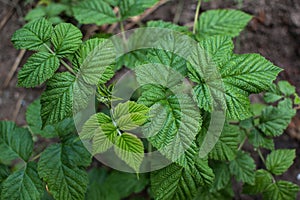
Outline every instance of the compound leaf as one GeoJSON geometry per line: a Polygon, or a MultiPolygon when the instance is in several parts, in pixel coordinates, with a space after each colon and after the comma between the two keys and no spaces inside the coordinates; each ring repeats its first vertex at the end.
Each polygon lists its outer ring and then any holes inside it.
{"type": "Polygon", "coordinates": [[[272,173],[276,175],[280,175],[286,171],[293,163],[293,161],[296,157],[295,150],[279,149],[281,150],[275,150],[271,152],[268,156],[266,160],[266,168],[272,173]]]}
{"type": "Polygon", "coordinates": [[[252,16],[241,11],[237,10],[210,10],[201,14],[200,19],[199,17],[199,22],[197,25],[197,35],[196,35],[198,39],[201,39],[207,36],[220,35],[235,37],[239,35],[239,33],[243,30],[250,20],[251,20],[252,16]]]}
{"type": "Polygon", "coordinates": [[[82,34],[80,30],[76,27],[73,25],[69,23],[61,23],[57,25],[56,25],[54,29],[54,32],[51,38],[51,42],[52,42],[54,47],[55,53],[59,56],[70,54],[76,51],[81,43],[82,34]]]}
{"type": "Polygon", "coordinates": [[[0,149],[1,153],[0,156],[0,160],[3,162],[7,162],[17,158],[20,158],[24,160],[24,161],[28,161],[32,153],[33,149],[33,142],[32,137],[28,129],[16,127],[15,123],[14,122],[4,121],[0,121],[0,149]]]}
{"type": "Polygon", "coordinates": [[[25,167],[15,172],[9,176],[8,177],[2,184],[2,188],[1,199],[6,200],[16,199],[21,200],[25,200],[29,199],[34,200],[39,200],[43,197],[45,185],[39,177],[37,171],[36,163],[30,162],[28,163],[27,163],[25,167]]]}
{"type": "Polygon", "coordinates": [[[237,154],[237,157],[233,160],[231,161],[229,166],[231,174],[235,175],[236,179],[245,183],[254,184],[255,180],[255,173],[254,173],[256,166],[254,161],[252,157],[246,153],[241,151],[240,150],[237,154]]]}
{"type": "Polygon", "coordinates": [[[19,49],[38,50],[39,50],[41,46],[49,40],[53,32],[53,28],[51,23],[49,22],[44,18],[40,18],[40,19],[35,20],[25,25],[14,33],[11,39],[15,47],[15,48],[19,49]]]}
{"type": "Polygon", "coordinates": [[[138,172],[144,156],[144,147],[142,141],[134,135],[129,133],[123,133],[122,135],[118,136],[117,136],[115,144],[114,150],[117,156],[124,161],[137,172],[138,172]]]}
{"type": "Polygon", "coordinates": [[[66,118],[72,116],[73,90],[73,84],[76,78],[68,72],[64,72],[56,74],[47,82],[47,86],[46,91],[42,94],[41,99],[41,115],[43,123],[43,126],[49,124],[53,124],[61,121],[66,118]]]}
{"type": "Polygon", "coordinates": [[[299,190],[299,186],[290,182],[286,181],[279,181],[277,182],[272,184],[268,186],[266,190],[263,194],[263,198],[269,200],[273,199],[280,200],[296,199],[297,194],[299,190]]]}
{"type": "Polygon", "coordinates": [[[246,183],[243,187],[243,193],[252,194],[258,194],[264,192],[269,185],[272,184],[273,178],[271,174],[267,171],[262,169],[255,171],[255,181],[253,185],[249,184],[246,183]]]}
{"type": "Polygon", "coordinates": [[[141,14],[145,9],[149,8],[159,1],[157,0],[121,0],[119,4],[120,12],[121,16],[121,20],[124,20],[132,16],[135,16],[141,14]]]}
{"type": "Polygon", "coordinates": [[[104,1],[92,0],[85,0],[73,7],[73,10],[75,18],[80,22],[78,23],[87,24],[96,24],[100,26],[100,25],[107,24],[111,24],[117,21],[117,19],[113,11],[113,10],[108,3],[104,1]]]}
{"type": "Polygon", "coordinates": [[[33,87],[37,86],[41,84],[54,75],[54,73],[58,68],[60,64],[59,65],[59,60],[55,55],[45,52],[38,52],[30,57],[27,61],[26,63],[19,72],[18,75],[18,86],[25,87],[33,87]]]}

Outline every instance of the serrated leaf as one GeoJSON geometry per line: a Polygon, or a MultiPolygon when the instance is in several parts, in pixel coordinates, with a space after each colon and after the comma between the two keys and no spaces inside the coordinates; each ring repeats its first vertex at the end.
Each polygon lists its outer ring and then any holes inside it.
{"type": "Polygon", "coordinates": [[[228,125],[226,123],[219,139],[212,150],[208,155],[210,159],[219,160],[229,160],[229,161],[234,159],[238,148],[239,138],[240,133],[238,127],[232,125],[228,125]]]}
{"type": "Polygon", "coordinates": [[[207,36],[220,35],[234,37],[238,36],[240,32],[244,29],[250,20],[251,20],[252,16],[241,11],[237,10],[227,10],[223,9],[225,10],[210,10],[203,13],[201,15],[199,19],[199,22],[196,27],[197,32],[196,36],[199,40],[207,36]]]}
{"type": "Polygon", "coordinates": [[[279,89],[284,95],[289,96],[295,93],[295,87],[291,85],[288,81],[279,81],[278,83],[278,87],[279,89]]]}
{"type": "Polygon", "coordinates": [[[93,154],[101,153],[106,151],[107,150],[111,147],[112,147],[118,133],[116,127],[114,126],[110,117],[102,113],[97,113],[89,118],[89,119],[84,125],[81,132],[80,133],[80,138],[83,140],[92,140],[92,150],[93,154]]]}
{"type": "Polygon", "coordinates": [[[33,142],[32,137],[28,129],[16,127],[16,126],[14,122],[4,121],[0,121],[0,152],[1,152],[0,156],[0,160],[3,162],[7,162],[17,158],[20,158],[24,160],[24,161],[28,161],[32,153],[33,149],[33,142]]]}
{"type": "Polygon", "coordinates": [[[229,165],[227,163],[221,162],[214,162],[212,166],[213,171],[215,175],[215,179],[213,185],[213,189],[217,191],[218,191],[225,188],[227,186],[229,182],[231,177],[229,171],[229,165]]]}
{"type": "Polygon", "coordinates": [[[18,49],[39,50],[41,46],[48,41],[49,41],[52,34],[53,30],[52,24],[45,19],[44,18],[40,18],[40,19],[35,20],[25,25],[14,33],[11,40],[16,48],[18,49]]]}
{"type": "Polygon", "coordinates": [[[278,181],[278,182],[271,184],[263,194],[263,198],[267,200],[275,200],[273,199],[280,200],[292,200],[296,199],[297,194],[299,191],[299,186],[290,182],[284,181],[278,181]]]}
{"type": "Polygon", "coordinates": [[[133,102],[134,101],[128,101],[124,103],[119,103],[113,110],[113,118],[115,121],[118,127],[119,128],[124,131],[128,131],[136,128],[139,127],[144,124],[147,120],[147,115],[149,111],[149,109],[147,106],[133,102]]]}
{"type": "Polygon", "coordinates": [[[2,184],[1,199],[6,200],[16,199],[17,200],[40,200],[43,195],[45,185],[39,177],[37,172],[37,168],[35,163],[31,162],[28,162],[25,167],[20,170],[15,172],[8,177],[2,184]]]}
{"type": "Polygon", "coordinates": [[[119,7],[121,16],[121,20],[124,20],[130,17],[138,15],[142,13],[145,9],[149,8],[159,1],[157,0],[122,0],[121,2],[120,0],[119,7]]]}
{"type": "Polygon", "coordinates": [[[269,106],[264,109],[259,119],[259,123],[258,127],[265,135],[275,137],[273,136],[278,136],[282,134],[284,129],[286,128],[295,114],[296,112],[292,107],[292,101],[289,99],[282,100],[284,101],[279,102],[278,107],[269,106]]]}
{"type": "Polygon", "coordinates": [[[170,23],[172,22],[167,22],[162,20],[159,20],[155,21],[148,21],[147,23],[147,27],[149,27],[164,28],[169,29],[183,33],[189,33],[189,31],[188,27],[184,26],[180,26],[176,24],[170,23]]]}
{"type": "Polygon", "coordinates": [[[56,55],[61,56],[68,54],[70,54],[76,51],[81,43],[82,34],[80,30],[76,27],[73,25],[69,23],[60,23],[54,27],[54,32],[51,38],[51,41],[54,47],[54,48],[56,55]]]}
{"type": "Polygon", "coordinates": [[[289,167],[293,164],[293,161],[296,157],[295,150],[279,149],[281,150],[275,150],[270,153],[267,157],[266,162],[266,168],[272,173],[276,175],[280,175],[286,171],[287,171],[289,167]]]}
{"type": "Polygon", "coordinates": [[[265,170],[261,169],[255,172],[255,181],[253,185],[247,184],[246,183],[243,187],[243,193],[250,194],[258,194],[264,192],[269,185],[272,184],[273,178],[271,174],[265,170]]]}
{"type": "MultiPolygon", "coordinates": [[[[10,172],[8,166],[3,164],[0,164],[0,184],[9,176],[10,172]]],[[[0,186],[0,194],[1,192],[1,184],[0,186]]]]}
{"type": "Polygon", "coordinates": [[[68,117],[72,116],[73,91],[73,85],[75,81],[75,77],[68,72],[65,72],[56,74],[47,82],[47,86],[46,91],[42,94],[41,99],[41,104],[42,106],[41,111],[41,115],[43,123],[43,126],[49,124],[53,124],[59,122],[68,117]]]}
{"type": "Polygon", "coordinates": [[[59,60],[55,55],[45,52],[38,52],[30,57],[27,61],[26,63],[19,72],[18,75],[18,86],[25,87],[33,87],[37,86],[41,84],[54,75],[54,73],[58,68],[60,64],[59,65],[59,60]]]}
{"type": "Polygon", "coordinates": [[[117,21],[117,19],[112,9],[109,4],[104,1],[92,0],[87,1],[87,0],[81,2],[72,8],[75,18],[80,22],[78,23],[87,24],[96,24],[100,26],[104,24],[111,24],[117,21]]]}
{"type": "Polygon", "coordinates": [[[254,173],[256,166],[254,161],[252,157],[246,153],[241,151],[239,151],[235,160],[232,160],[229,165],[231,175],[232,174],[236,176],[237,181],[241,181],[245,183],[254,184],[255,180],[255,173],[254,173]]]}
{"type": "Polygon", "coordinates": [[[38,171],[39,175],[47,184],[49,191],[53,195],[55,199],[64,199],[68,200],[75,199],[83,200],[87,187],[88,182],[87,173],[83,170],[78,167],[83,165],[87,166],[87,162],[80,164],[81,158],[81,152],[73,151],[77,149],[75,147],[72,152],[70,145],[59,144],[55,144],[48,147],[42,154],[38,164],[38,171]]]}
{"type": "Polygon", "coordinates": [[[252,129],[250,132],[249,137],[248,135],[249,143],[250,143],[256,148],[262,147],[270,150],[274,150],[274,141],[271,139],[265,137],[260,131],[256,129],[252,129]]]}
{"type": "Polygon", "coordinates": [[[124,161],[137,172],[139,172],[139,169],[144,157],[144,147],[142,141],[134,135],[129,133],[124,133],[121,135],[116,137],[116,141],[115,143],[114,150],[117,156],[124,161]]]}
{"type": "Polygon", "coordinates": [[[232,200],[234,196],[234,193],[231,187],[231,184],[227,184],[230,186],[228,186],[224,189],[219,191],[211,191],[209,188],[205,187],[200,187],[197,194],[193,200],[213,200],[211,199],[220,200],[232,200]]]}
{"type": "Polygon", "coordinates": [[[192,199],[197,193],[198,187],[202,185],[211,184],[213,180],[214,176],[212,170],[208,166],[207,161],[200,160],[195,163],[194,168],[190,171],[176,164],[172,164],[164,168],[157,171],[151,172],[151,188],[153,192],[155,199],[160,200],[167,200],[172,199],[176,200],[187,199],[192,199]]]}

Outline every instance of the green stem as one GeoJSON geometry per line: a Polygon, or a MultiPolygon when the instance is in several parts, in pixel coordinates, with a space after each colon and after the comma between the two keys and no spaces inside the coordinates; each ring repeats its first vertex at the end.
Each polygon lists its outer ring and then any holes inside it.
{"type": "Polygon", "coordinates": [[[259,148],[258,147],[257,151],[260,157],[264,164],[265,166],[266,164],[266,162],[259,148]]]}
{"type": "MultiPolygon", "coordinates": [[[[65,62],[61,59],[60,60],[60,61],[67,69],[69,71],[74,75],[76,75],[75,71],[65,62]]],[[[54,55],[55,55],[55,52],[53,51],[52,50],[48,45],[44,43],[44,45],[49,52],[54,55]]]]}
{"type": "Polygon", "coordinates": [[[196,32],[196,26],[198,22],[199,15],[201,6],[201,0],[198,0],[198,2],[195,15],[194,21],[193,34],[197,33],[196,32]]]}
{"type": "Polygon", "coordinates": [[[239,147],[238,150],[241,150],[247,139],[247,137],[246,135],[239,147]]]}

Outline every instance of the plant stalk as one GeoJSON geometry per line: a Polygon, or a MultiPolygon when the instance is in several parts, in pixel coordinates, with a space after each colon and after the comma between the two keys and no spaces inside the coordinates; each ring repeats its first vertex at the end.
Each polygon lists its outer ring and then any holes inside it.
{"type": "Polygon", "coordinates": [[[197,6],[194,20],[193,33],[194,35],[196,32],[196,26],[198,22],[199,15],[201,6],[201,0],[198,0],[198,2],[197,6]]]}

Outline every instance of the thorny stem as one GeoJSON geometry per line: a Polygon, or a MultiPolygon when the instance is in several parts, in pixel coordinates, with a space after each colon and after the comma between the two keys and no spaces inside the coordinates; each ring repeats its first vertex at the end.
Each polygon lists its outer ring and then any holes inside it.
{"type": "MultiPolygon", "coordinates": [[[[67,69],[69,71],[73,74],[76,75],[75,71],[64,61],[61,59],[60,61],[67,69]]],[[[44,45],[51,54],[55,55],[55,51],[54,53],[52,50],[48,45],[44,43],[44,45]]]]}
{"type": "Polygon", "coordinates": [[[201,4],[201,0],[198,0],[198,2],[197,6],[194,20],[193,33],[194,35],[196,32],[196,24],[197,26],[199,16],[201,4]]]}

